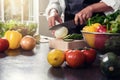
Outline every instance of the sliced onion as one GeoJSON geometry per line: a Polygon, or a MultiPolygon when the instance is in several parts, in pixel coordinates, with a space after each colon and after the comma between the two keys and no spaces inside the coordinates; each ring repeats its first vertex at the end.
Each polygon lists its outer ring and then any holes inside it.
{"type": "Polygon", "coordinates": [[[64,38],[68,33],[68,29],[66,27],[62,27],[58,29],[54,32],[56,33],[54,34],[56,38],[64,38]]]}

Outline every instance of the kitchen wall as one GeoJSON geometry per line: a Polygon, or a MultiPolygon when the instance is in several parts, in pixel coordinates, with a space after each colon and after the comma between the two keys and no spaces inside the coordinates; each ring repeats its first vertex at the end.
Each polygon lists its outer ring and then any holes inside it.
{"type": "Polygon", "coordinates": [[[50,0],[40,0],[39,3],[40,3],[39,8],[40,15],[39,16],[39,32],[41,35],[50,36],[48,37],[53,37],[53,35],[52,35],[50,30],[49,32],[49,29],[46,17],[45,17],[44,13],[49,1],[50,0]]]}

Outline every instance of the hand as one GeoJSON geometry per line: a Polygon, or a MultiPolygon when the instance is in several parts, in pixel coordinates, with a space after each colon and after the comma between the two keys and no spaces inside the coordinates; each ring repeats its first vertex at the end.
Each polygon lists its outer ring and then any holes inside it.
{"type": "Polygon", "coordinates": [[[62,19],[61,18],[58,14],[57,11],[56,13],[48,18],[48,26],[51,27],[55,25],[55,21],[60,22],[58,23],[62,23],[62,19]]]}
{"type": "Polygon", "coordinates": [[[89,6],[85,8],[76,14],[74,20],[76,25],[78,25],[78,23],[82,24],[86,22],[88,19],[89,18],[92,16],[93,12],[91,7],[89,6]]]}

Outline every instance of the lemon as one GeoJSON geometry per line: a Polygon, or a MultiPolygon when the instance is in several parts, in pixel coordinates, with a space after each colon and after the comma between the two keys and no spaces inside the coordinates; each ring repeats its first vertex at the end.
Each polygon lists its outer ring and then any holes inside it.
{"type": "Polygon", "coordinates": [[[58,67],[62,65],[65,59],[65,56],[63,51],[62,50],[54,49],[49,52],[47,57],[48,63],[54,67],[58,67]]]}

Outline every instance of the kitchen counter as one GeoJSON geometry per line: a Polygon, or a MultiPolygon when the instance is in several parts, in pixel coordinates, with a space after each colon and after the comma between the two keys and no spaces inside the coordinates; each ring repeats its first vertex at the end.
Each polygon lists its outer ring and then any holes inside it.
{"type": "MultiPolygon", "coordinates": [[[[12,52],[6,55],[4,54],[6,53],[0,53],[0,80],[109,80],[100,72],[99,65],[99,60],[96,60],[94,64],[90,67],[86,68],[72,69],[67,66],[66,66],[65,62],[60,68],[55,68],[51,67],[47,61],[47,55],[50,50],[48,42],[46,40],[45,42],[43,41],[32,50],[34,51],[24,51],[20,49],[11,51],[12,52]]],[[[118,79],[112,79],[115,80],[120,80],[120,78],[118,79]]]]}

